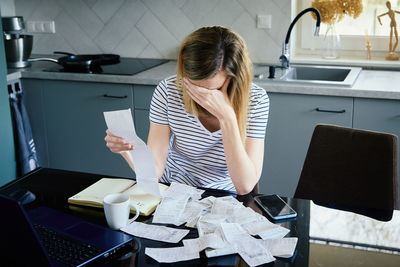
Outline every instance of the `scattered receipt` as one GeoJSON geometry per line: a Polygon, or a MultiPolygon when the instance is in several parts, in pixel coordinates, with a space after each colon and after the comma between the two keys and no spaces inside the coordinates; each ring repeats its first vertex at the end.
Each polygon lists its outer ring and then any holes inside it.
{"type": "Polygon", "coordinates": [[[125,138],[130,143],[134,145],[134,150],[129,151],[135,170],[137,183],[140,188],[147,193],[160,197],[161,195],[159,189],[155,163],[151,150],[136,134],[134,125],[131,113],[131,109],[126,109],[124,110],[120,110],[105,112],[104,113],[105,120],[108,128],[114,135],[125,138]]]}
{"type": "Polygon", "coordinates": [[[172,228],[170,227],[155,225],[147,224],[139,222],[133,222],[125,227],[121,228],[122,231],[135,236],[155,240],[171,243],[177,243],[189,233],[189,230],[172,228]]]}
{"type": "Polygon", "coordinates": [[[145,254],[151,257],[161,263],[170,263],[174,262],[185,261],[199,258],[199,252],[192,249],[191,247],[184,246],[182,247],[159,248],[150,248],[146,247],[145,250],[145,254]]]}
{"type": "Polygon", "coordinates": [[[198,259],[200,252],[204,251],[207,257],[214,257],[238,253],[249,266],[256,266],[274,261],[275,257],[293,257],[298,239],[294,237],[284,238],[291,230],[268,221],[265,217],[248,207],[231,196],[221,197],[210,197],[199,199],[202,192],[191,186],[171,183],[170,190],[165,191],[162,202],[157,208],[152,221],[154,223],[181,225],[185,223],[191,227],[197,228],[199,238],[184,239],[188,234],[189,230],[134,222],[120,230],[135,236],[176,244],[182,240],[183,246],[150,248],[146,247],[145,254],[161,263],[170,263],[198,259]],[[261,239],[255,238],[257,234],[261,239]]]}

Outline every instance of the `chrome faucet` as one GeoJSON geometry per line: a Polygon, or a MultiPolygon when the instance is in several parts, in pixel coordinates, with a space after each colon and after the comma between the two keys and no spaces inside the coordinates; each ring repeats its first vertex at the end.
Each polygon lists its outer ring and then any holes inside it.
{"type": "Polygon", "coordinates": [[[285,41],[283,44],[282,50],[282,54],[279,59],[281,63],[282,68],[286,69],[290,67],[290,56],[289,41],[291,32],[293,27],[300,17],[306,13],[311,11],[315,13],[317,18],[316,27],[314,34],[314,36],[318,36],[319,34],[319,29],[321,20],[321,16],[319,11],[315,8],[307,8],[300,12],[295,18],[290,25],[287,33],[285,41]]]}

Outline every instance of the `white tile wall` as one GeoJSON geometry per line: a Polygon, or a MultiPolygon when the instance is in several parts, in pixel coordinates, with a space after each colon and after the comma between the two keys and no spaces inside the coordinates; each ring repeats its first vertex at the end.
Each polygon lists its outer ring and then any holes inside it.
{"type": "Polygon", "coordinates": [[[142,57],[176,59],[179,46],[186,35],[200,27],[208,25],[221,25],[231,28],[240,34],[246,41],[253,61],[257,63],[278,63],[278,58],[281,52],[281,46],[290,22],[290,0],[67,0],[15,0],[6,2],[6,6],[15,4],[15,15],[21,15],[26,20],[54,20],[56,25],[56,34],[34,34],[34,44],[33,53],[42,54],[47,54],[57,50],[75,53],[115,53],[128,57],[142,57]],[[257,14],[272,14],[272,29],[256,29],[256,18],[257,14]]]}
{"type": "Polygon", "coordinates": [[[15,7],[14,0],[1,0],[0,3],[1,15],[4,16],[11,16],[15,15],[15,7]]]}
{"type": "Polygon", "coordinates": [[[101,19],[103,23],[107,23],[113,16],[121,6],[124,2],[124,0],[112,0],[114,1],[106,0],[97,0],[99,1],[93,3],[95,4],[91,7],[97,16],[101,19]]]}

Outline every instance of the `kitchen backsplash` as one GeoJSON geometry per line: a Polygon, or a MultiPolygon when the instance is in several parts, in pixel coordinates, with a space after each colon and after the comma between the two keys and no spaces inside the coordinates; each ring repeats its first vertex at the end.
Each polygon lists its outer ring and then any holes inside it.
{"type": "Polygon", "coordinates": [[[2,11],[9,10],[15,10],[15,14],[2,14],[23,16],[25,21],[55,21],[56,34],[34,34],[33,54],[48,54],[54,51],[65,51],[75,53],[115,53],[127,57],[139,57],[176,59],[179,46],[185,36],[200,27],[210,25],[222,25],[230,28],[239,33],[246,41],[253,61],[257,63],[271,63],[278,62],[278,58],[281,52],[281,46],[290,22],[291,6],[291,0],[67,0],[8,0],[2,3],[2,11]],[[272,27],[268,29],[261,29],[256,27],[257,14],[266,15],[272,15],[272,27]]]}

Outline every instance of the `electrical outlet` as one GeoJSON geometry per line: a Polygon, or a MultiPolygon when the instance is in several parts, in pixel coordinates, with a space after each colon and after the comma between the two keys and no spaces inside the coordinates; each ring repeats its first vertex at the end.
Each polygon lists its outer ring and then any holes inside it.
{"type": "Polygon", "coordinates": [[[27,32],[36,33],[55,33],[55,22],[53,21],[27,21],[26,24],[26,30],[27,32]]]}
{"type": "Polygon", "coordinates": [[[44,32],[44,22],[43,22],[39,21],[41,22],[36,22],[35,27],[36,31],[41,33],[44,32]]]}
{"type": "Polygon", "coordinates": [[[270,15],[257,15],[257,28],[262,28],[271,29],[272,25],[272,16],[270,15]]]}
{"type": "Polygon", "coordinates": [[[47,33],[55,33],[55,22],[53,21],[45,21],[43,24],[44,32],[47,33]]]}
{"type": "Polygon", "coordinates": [[[34,26],[36,26],[34,21],[26,21],[25,26],[26,24],[26,31],[29,32],[36,32],[36,27],[34,26]]]}

